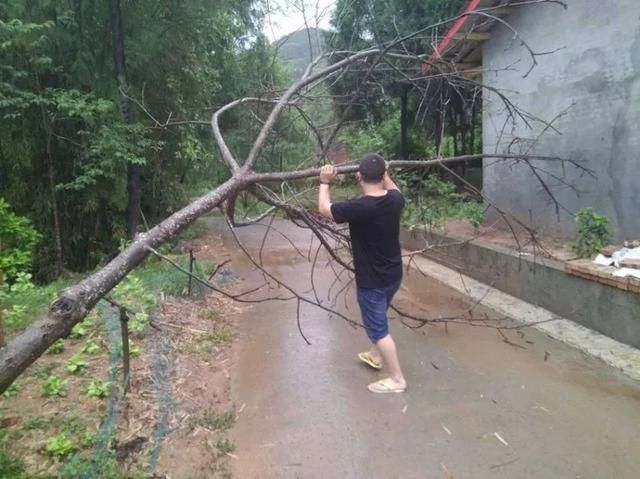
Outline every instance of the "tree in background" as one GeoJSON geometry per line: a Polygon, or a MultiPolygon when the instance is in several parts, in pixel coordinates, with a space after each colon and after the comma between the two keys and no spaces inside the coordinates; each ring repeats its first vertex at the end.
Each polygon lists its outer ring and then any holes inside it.
{"type": "MultiPolygon", "coordinates": [[[[90,270],[140,229],[139,223],[153,223],[187,202],[190,198],[229,176],[215,160],[208,129],[209,111],[233,98],[259,94],[283,86],[287,81],[268,43],[260,33],[261,15],[258,2],[248,0],[211,2],[200,0],[178,2],[142,0],[135,2],[9,0],[0,6],[0,197],[5,197],[19,215],[29,217],[43,237],[35,256],[35,277],[41,281],[51,280],[65,270],[90,270]]],[[[238,145],[243,130],[241,114],[226,115],[222,127],[231,131],[237,129],[238,145]]]]}
{"type": "MultiPolygon", "coordinates": [[[[333,87],[334,94],[342,99],[336,106],[346,121],[366,123],[368,136],[378,130],[378,136],[396,138],[387,144],[387,154],[405,159],[423,157],[438,153],[455,155],[478,152],[479,145],[475,130],[479,127],[478,89],[461,84],[456,85],[450,77],[445,81],[429,80],[420,90],[415,87],[421,71],[416,67],[411,81],[398,81],[396,76],[380,70],[369,76],[366,82],[361,81],[363,71],[353,71],[343,76],[333,87]]],[[[327,42],[332,49],[339,51],[353,51],[376,45],[380,45],[455,16],[466,2],[462,0],[338,0],[332,20],[333,32],[327,35],[327,42]]],[[[449,24],[444,23],[403,43],[405,50],[410,55],[428,55],[433,51],[449,24]]],[[[362,130],[357,127],[349,129],[343,140],[347,143],[353,142],[352,135],[359,136],[362,130]]],[[[336,55],[336,62],[342,57],[336,55]]]]}

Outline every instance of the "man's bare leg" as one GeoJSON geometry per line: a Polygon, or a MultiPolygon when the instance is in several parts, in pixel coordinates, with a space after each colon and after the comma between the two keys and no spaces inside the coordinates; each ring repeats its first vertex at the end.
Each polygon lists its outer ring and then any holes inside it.
{"type": "Polygon", "coordinates": [[[395,343],[390,334],[388,335],[378,341],[372,350],[377,350],[380,354],[389,371],[391,379],[400,387],[405,388],[406,386],[406,382],[400,366],[395,343]]]}
{"type": "Polygon", "coordinates": [[[374,362],[380,364],[382,361],[382,355],[374,343],[371,348],[369,352],[370,357],[371,357],[374,362]]]}

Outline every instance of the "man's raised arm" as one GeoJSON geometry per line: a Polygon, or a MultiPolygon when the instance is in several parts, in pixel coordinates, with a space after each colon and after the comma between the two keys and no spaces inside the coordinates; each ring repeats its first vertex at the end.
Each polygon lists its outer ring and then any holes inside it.
{"type": "Polygon", "coordinates": [[[321,168],[320,175],[320,182],[318,198],[318,210],[321,215],[328,218],[333,219],[331,211],[330,186],[331,181],[335,178],[337,174],[334,165],[326,165],[321,168]]]}
{"type": "Polygon", "coordinates": [[[386,168],[385,173],[383,179],[383,186],[385,190],[399,190],[398,186],[395,183],[390,177],[389,174],[389,169],[388,162],[385,162],[386,168]]]}

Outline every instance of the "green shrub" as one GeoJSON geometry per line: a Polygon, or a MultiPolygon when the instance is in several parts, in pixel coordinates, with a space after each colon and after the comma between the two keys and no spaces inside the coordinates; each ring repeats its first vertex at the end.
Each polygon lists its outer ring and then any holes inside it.
{"type": "Polygon", "coordinates": [[[51,374],[45,381],[42,385],[43,395],[46,397],[58,396],[62,397],[66,395],[66,388],[69,380],[63,380],[57,376],[51,374]]]}
{"type": "Polygon", "coordinates": [[[51,345],[48,350],[49,355],[50,354],[59,354],[63,352],[64,350],[64,341],[61,339],[59,339],[51,345]]]}
{"type": "Polygon", "coordinates": [[[84,345],[82,349],[82,352],[89,354],[97,354],[100,350],[100,345],[92,340],[88,340],[84,345]]]}
{"type": "Polygon", "coordinates": [[[85,325],[81,323],[77,323],[72,329],[72,330],[69,336],[74,339],[78,339],[86,335],[87,333],[87,329],[85,325]]]}
{"type": "Polygon", "coordinates": [[[609,241],[609,221],[606,216],[597,214],[592,208],[588,207],[580,210],[576,216],[576,220],[577,232],[574,247],[577,254],[583,258],[590,257],[597,253],[600,249],[607,245],[609,241]]]}
{"type": "Polygon", "coordinates": [[[10,455],[6,452],[0,450],[0,478],[13,479],[28,479],[31,477],[27,472],[24,464],[22,460],[10,455]]]}
{"type": "Polygon", "coordinates": [[[103,398],[107,397],[110,391],[110,382],[105,382],[99,379],[93,379],[87,388],[86,393],[87,397],[94,398],[103,398]]]}
{"type": "Polygon", "coordinates": [[[82,454],[75,454],[71,457],[67,459],[56,476],[60,479],[94,478],[107,479],[130,479],[131,477],[124,472],[117,462],[115,457],[111,452],[96,454],[92,453],[89,457],[82,454]]]}
{"type": "Polygon", "coordinates": [[[88,366],[86,362],[78,355],[73,355],[70,359],[67,365],[67,370],[71,373],[75,375],[81,374],[86,370],[88,366]]]}
{"type": "Polygon", "coordinates": [[[37,286],[32,283],[32,277],[30,273],[18,273],[15,278],[13,284],[4,283],[0,284],[0,307],[4,306],[5,312],[5,326],[8,332],[20,330],[26,327],[40,314],[47,310],[48,306],[55,297],[58,291],[64,287],[68,282],[68,280],[59,280],[44,286],[37,286]]]}
{"type": "Polygon", "coordinates": [[[66,434],[61,433],[57,435],[48,439],[45,446],[45,452],[48,456],[62,458],[68,455],[76,449],[75,444],[68,438],[66,434]]]}
{"type": "Polygon", "coordinates": [[[16,215],[10,211],[10,205],[6,202],[4,198],[0,197],[0,246],[0,271],[4,272],[7,281],[13,281],[20,272],[25,272],[31,267],[33,249],[39,240],[41,236],[34,228],[30,220],[16,215]]]}
{"type": "Polygon", "coordinates": [[[15,396],[18,392],[20,388],[20,387],[15,381],[4,391],[3,396],[6,397],[10,397],[15,396]]]}
{"type": "Polygon", "coordinates": [[[454,184],[432,175],[426,178],[413,174],[401,174],[396,181],[405,193],[406,202],[402,218],[403,223],[409,225],[426,225],[431,228],[440,227],[447,220],[456,219],[470,221],[474,226],[478,226],[483,220],[484,210],[481,204],[472,200],[465,199],[463,195],[457,192],[454,184]]]}

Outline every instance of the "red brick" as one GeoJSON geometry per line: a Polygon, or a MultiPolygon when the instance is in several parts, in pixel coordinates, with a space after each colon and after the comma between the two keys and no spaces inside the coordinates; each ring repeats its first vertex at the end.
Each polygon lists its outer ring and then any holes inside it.
{"type": "Polygon", "coordinates": [[[609,245],[605,247],[600,249],[600,253],[605,256],[612,256],[613,254],[614,253],[622,248],[621,246],[611,245],[609,245]]]}

